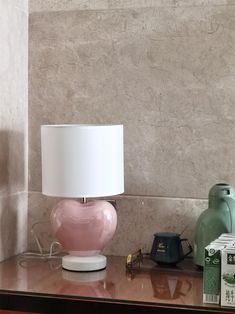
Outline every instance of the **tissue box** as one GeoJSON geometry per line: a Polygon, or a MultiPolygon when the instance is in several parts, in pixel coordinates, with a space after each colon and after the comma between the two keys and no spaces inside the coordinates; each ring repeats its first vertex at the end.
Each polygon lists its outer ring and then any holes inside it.
{"type": "Polygon", "coordinates": [[[221,279],[221,251],[226,247],[227,243],[216,243],[216,241],[215,241],[206,246],[205,249],[205,262],[203,272],[203,302],[206,303],[219,304],[220,300],[220,295],[221,289],[220,285],[221,279]]]}
{"type": "Polygon", "coordinates": [[[222,250],[222,257],[221,278],[221,306],[224,306],[235,307],[235,247],[230,247],[230,246],[222,250]]]}

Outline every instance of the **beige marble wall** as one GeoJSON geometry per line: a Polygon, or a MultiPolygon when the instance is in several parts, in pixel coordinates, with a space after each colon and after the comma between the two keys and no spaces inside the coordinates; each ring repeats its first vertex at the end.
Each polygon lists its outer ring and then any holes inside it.
{"type": "Polygon", "coordinates": [[[215,182],[224,181],[235,185],[235,144],[233,140],[235,111],[234,68],[235,34],[234,24],[235,16],[235,5],[212,5],[212,2],[205,2],[199,5],[171,7],[166,5],[161,7],[96,10],[84,10],[34,13],[30,15],[30,75],[29,138],[29,164],[30,174],[29,189],[33,191],[41,191],[40,156],[40,124],[47,123],[123,123],[125,127],[125,190],[126,194],[172,197],[206,198],[209,189],[215,182]]]}
{"type": "Polygon", "coordinates": [[[29,39],[29,85],[29,223],[33,223],[42,215],[48,216],[50,204],[55,200],[41,197],[40,132],[40,125],[50,123],[123,123],[125,128],[125,193],[132,196],[121,197],[118,207],[119,226],[114,239],[107,252],[124,255],[131,250],[139,247],[148,250],[152,240],[153,233],[159,231],[181,231],[183,224],[190,225],[185,234],[192,240],[194,227],[199,214],[206,206],[206,199],[210,187],[217,182],[224,181],[235,185],[235,142],[232,137],[235,132],[235,92],[234,85],[235,69],[234,65],[235,55],[235,0],[165,0],[139,0],[135,1],[107,0],[38,1],[30,0],[29,39]]]}
{"type": "Polygon", "coordinates": [[[28,9],[26,0],[16,1],[6,1],[0,0],[0,9],[1,13],[0,26],[0,88],[0,261],[25,249],[27,244],[27,152],[27,130],[27,126],[28,71],[27,61],[28,49],[28,9]]]}

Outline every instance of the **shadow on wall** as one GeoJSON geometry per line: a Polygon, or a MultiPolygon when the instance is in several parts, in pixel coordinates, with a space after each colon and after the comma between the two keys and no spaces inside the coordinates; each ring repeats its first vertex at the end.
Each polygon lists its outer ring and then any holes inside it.
{"type": "Polygon", "coordinates": [[[24,137],[22,132],[14,132],[6,130],[1,130],[0,133],[0,261],[20,252],[25,239],[24,238],[24,232],[26,235],[27,229],[26,222],[27,224],[26,210],[25,212],[26,205],[24,199],[24,193],[22,193],[25,188],[24,161],[24,137]]]}
{"type": "Polygon", "coordinates": [[[7,196],[0,198],[0,261],[1,261],[17,253],[17,233],[18,229],[17,222],[17,210],[19,206],[18,204],[18,200],[17,195],[13,196],[7,196]]]}
{"type": "Polygon", "coordinates": [[[22,132],[16,132],[5,130],[0,130],[0,198],[7,195],[25,190],[25,180],[24,151],[24,136],[22,132]]]}

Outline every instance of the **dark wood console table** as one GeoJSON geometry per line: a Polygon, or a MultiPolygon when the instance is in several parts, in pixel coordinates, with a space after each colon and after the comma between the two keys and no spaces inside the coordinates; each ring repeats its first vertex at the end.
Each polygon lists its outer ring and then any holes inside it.
{"type": "Polygon", "coordinates": [[[91,313],[103,314],[128,313],[138,314],[163,313],[235,313],[235,309],[228,308],[202,303],[202,273],[193,266],[191,260],[181,263],[175,268],[161,268],[149,261],[141,269],[137,269],[130,273],[125,271],[125,257],[109,256],[107,270],[91,273],[77,273],[60,269],[60,259],[49,262],[34,260],[19,263],[19,257],[15,257],[0,263],[0,309],[41,313],[80,313],[84,314],[91,313]],[[192,264],[189,268],[184,263],[192,264]]]}

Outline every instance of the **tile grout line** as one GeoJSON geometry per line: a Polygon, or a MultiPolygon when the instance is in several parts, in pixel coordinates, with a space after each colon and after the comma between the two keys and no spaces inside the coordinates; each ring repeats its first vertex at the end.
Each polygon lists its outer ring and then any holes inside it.
{"type": "MultiPolygon", "coordinates": [[[[168,199],[174,200],[178,200],[178,201],[182,200],[187,201],[187,200],[196,201],[207,201],[207,198],[201,198],[183,197],[165,196],[147,195],[128,194],[127,194],[123,194],[119,195],[110,196],[117,199],[124,198],[133,199],[137,198],[146,199],[161,199],[170,200],[168,199]]],[[[38,191],[29,190],[28,193],[29,194],[42,194],[42,192],[38,191]]],[[[45,197],[48,197],[44,195],[42,195],[45,197]]],[[[110,197],[106,197],[109,198],[111,198],[110,197]]]]}
{"type": "Polygon", "coordinates": [[[196,8],[194,9],[201,8],[205,8],[226,7],[234,7],[235,5],[235,4],[225,4],[205,5],[195,5],[191,4],[193,5],[180,5],[176,6],[172,5],[164,6],[156,6],[132,6],[123,8],[117,7],[109,8],[111,7],[101,8],[75,8],[77,7],[71,8],[64,8],[62,9],[58,8],[54,8],[52,9],[48,8],[36,10],[29,10],[29,15],[33,14],[48,13],[73,12],[71,11],[85,11],[87,12],[92,11],[90,12],[97,11],[122,11],[129,10],[152,9],[156,8],[157,9],[168,9],[173,8],[171,9],[191,8],[196,8]]]}

